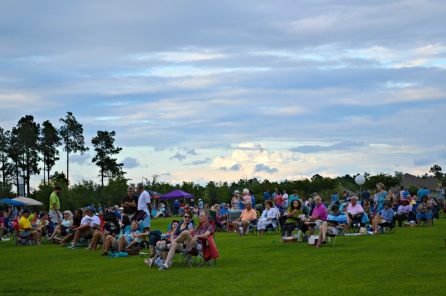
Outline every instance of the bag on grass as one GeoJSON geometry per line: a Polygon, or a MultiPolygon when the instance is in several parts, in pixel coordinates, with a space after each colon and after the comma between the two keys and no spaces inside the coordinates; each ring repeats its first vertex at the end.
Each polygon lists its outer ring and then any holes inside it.
{"type": "Polygon", "coordinates": [[[361,223],[365,224],[370,222],[370,221],[367,214],[365,212],[362,217],[361,223]]]}

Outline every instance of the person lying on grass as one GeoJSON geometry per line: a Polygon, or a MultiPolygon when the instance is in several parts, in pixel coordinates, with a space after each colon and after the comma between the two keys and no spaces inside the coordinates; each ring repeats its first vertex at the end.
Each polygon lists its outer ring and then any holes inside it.
{"type": "Polygon", "coordinates": [[[138,221],[134,220],[131,224],[131,229],[120,235],[115,238],[113,234],[107,236],[104,245],[104,252],[100,256],[108,256],[108,252],[110,248],[118,252],[118,253],[130,248],[140,243],[140,238],[136,235],[140,234],[138,221]]]}
{"type": "Polygon", "coordinates": [[[342,233],[342,229],[338,227],[344,227],[344,232],[348,231],[349,223],[349,216],[344,212],[340,212],[338,204],[333,204],[331,208],[332,213],[329,214],[326,221],[323,222],[320,228],[319,235],[318,243],[315,247],[321,247],[321,244],[326,244],[326,233],[332,234],[336,234],[338,235],[342,233]]]}
{"type": "Polygon", "coordinates": [[[186,243],[187,251],[192,250],[196,245],[198,250],[200,250],[201,245],[198,245],[197,246],[197,241],[203,239],[207,239],[210,235],[214,233],[214,227],[209,223],[210,215],[209,211],[200,211],[199,217],[200,225],[195,232],[193,237],[188,231],[184,231],[173,241],[165,262],[165,263],[160,266],[159,270],[167,270],[170,266],[171,261],[173,258],[177,249],[181,251],[183,250],[183,243],[186,243]]]}

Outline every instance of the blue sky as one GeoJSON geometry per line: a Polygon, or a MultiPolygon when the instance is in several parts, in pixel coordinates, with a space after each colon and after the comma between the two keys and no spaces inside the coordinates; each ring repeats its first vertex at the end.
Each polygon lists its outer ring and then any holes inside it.
{"type": "MultiPolygon", "coordinates": [[[[446,166],[446,139],[444,132],[446,109],[446,3],[442,1],[341,1],[324,1],[89,1],[2,1],[0,5],[0,126],[10,130],[23,115],[32,114],[39,123],[48,120],[60,127],[59,119],[69,111],[84,125],[87,144],[98,130],[117,131],[116,144],[124,149],[117,158],[124,161],[127,177],[136,180],[158,174],[161,180],[174,182],[192,181],[204,184],[210,180],[229,181],[254,177],[273,180],[296,179],[319,174],[330,176],[368,172],[372,173],[401,171],[423,175],[434,164],[446,166]]],[[[91,163],[92,151],[84,156],[72,155],[70,175],[73,182],[83,179],[97,180],[98,169],[91,163]]],[[[64,155],[54,169],[66,171],[64,155]]],[[[34,186],[42,177],[37,176],[33,178],[34,186]]]]}

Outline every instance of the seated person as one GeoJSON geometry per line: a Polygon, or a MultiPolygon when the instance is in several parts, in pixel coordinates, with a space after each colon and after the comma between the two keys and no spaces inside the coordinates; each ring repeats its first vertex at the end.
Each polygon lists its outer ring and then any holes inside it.
{"type": "Polygon", "coordinates": [[[364,210],[360,204],[358,202],[358,197],[356,196],[352,196],[349,203],[344,207],[343,211],[347,213],[349,217],[352,221],[352,223],[354,222],[361,223],[361,219],[363,214],[364,214],[364,210]]]}
{"type": "Polygon", "coordinates": [[[35,245],[41,245],[40,239],[42,233],[40,228],[38,227],[31,227],[31,223],[28,219],[30,214],[30,210],[26,209],[22,211],[22,216],[19,221],[18,226],[19,236],[24,237],[30,236],[33,238],[35,245]]]}
{"type": "MultiPolygon", "coordinates": [[[[182,251],[184,242],[188,251],[192,250],[193,247],[195,247],[196,243],[200,243],[199,239],[207,239],[210,235],[214,233],[214,227],[209,223],[210,215],[209,211],[200,211],[199,217],[200,225],[195,232],[193,238],[189,231],[183,231],[172,243],[168,254],[165,263],[160,266],[159,270],[167,270],[170,266],[171,260],[173,259],[176,250],[182,251]]],[[[199,246],[196,247],[200,250],[199,246]]]]}
{"type": "Polygon", "coordinates": [[[384,200],[383,203],[384,208],[378,213],[376,215],[372,222],[373,230],[373,234],[377,233],[378,226],[385,223],[392,223],[394,216],[394,212],[392,208],[392,204],[390,200],[384,200]]]}
{"type": "Polygon", "coordinates": [[[408,216],[411,211],[412,211],[412,207],[410,204],[409,200],[405,199],[401,199],[400,203],[401,203],[397,210],[396,217],[398,224],[399,227],[402,227],[402,223],[403,221],[408,219],[408,216]]]}
{"type": "Polygon", "coordinates": [[[302,209],[301,203],[297,200],[293,200],[290,206],[287,210],[286,215],[287,219],[282,227],[282,234],[281,232],[282,239],[282,243],[285,236],[286,233],[286,236],[291,236],[294,229],[298,227],[299,221],[299,217],[301,217],[302,213],[302,209]]]}
{"type": "Polygon", "coordinates": [[[98,216],[94,215],[95,210],[93,206],[88,206],[85,211],[86,212],[86,216],[82,218],[81,222],[79,227],[77,227],[74,235],[72,250],[76,249],[79,238],[83,238],[92,237],[95,230],[99,229],[100,225],[100,220],[98,216]]]}
{"type": "Polygon", "coordinates": [[[7,226],[5,226],[4,219],[4,218],[0,216],[0,241],[8,241],[11,239],[9,238],[3,238],[3,237],[8,231],[7,226]]]}
{"type": "Polygon", "coordinates": [[[128,249],[140,243],[140,238],[137,236],[140,234],[139,227],[139,222],[134,219],[131,223],[131,229],[126,231],[118,236],[115,236],[115,234],[107,235],[104,245],[104,252],[100,256],[108,256],[108,252],[110,248],[118,252],[125,251],[125,249],[128,249]]]}
{"type": "Polygon", "coordinates": [[[199,210],[197,205],[196,204],[193,208],[193,213],[194,217],[198,217],[199,213],[199,210]]]}
{"type": "Polygon", "coordinates": [[[229,231],[229,221],[230,223],[229,216],[229,211],[226,203],[222,203],[219,207],[215,209],[217,213],[216,216],[217,223],[218,223],[221,225],[225,225],[226,232],[227,231],[229,231]]]}
{"type": "Polygon", "coordinates": [[[342,233],[342,229],[339,229],[339,227],[344,227],[344,231],[348,231],[349,223],[349,216],[344,213],[345,212],[340,212],[338,204],[333,204],[331,208],[331,212],[328,216],[326,221],[324,221],[320,228],[319,235],[318,243],[315,247],[321,247],[321,244],[326,244],[326,233],[333,234],[333,235],[342,233]]]}
{"type": "Polygon", "coordinates": [[[73,222],[71,227],[67,228],[67,233],[68,233],[62,241],[56,241],[56,243],[64,245],[65,244],[71,241],[74,237],[74,233],[76,228],[80,226],[81,221],[84,215],[83,210],[81,209],[77,209],[74,214],[73,219],[72,217],[73,222]]]}
{"type": "MultiPolygon", "coordinates": [[[[171,227],[169,231],[165,234],[164,240],[158,241],[156,244],[156,249],[160,252],[161,258],[164,264],[165,258],[166,260],[168,249],[169,251],[170,244],[172,240],[176,238],[174,235],[177,228],[180,222],[177,220],[173,220],[171,223],[171,227]]],[[[151,257],[153,258],[145,259],[144,261],[149,267],[153,267],[153,263],[156,259],[156,257],[151,257]]]]}
{"type": "MultiPolygon", "coordinates": [[[[90,244],[85,250],[95,250],[97,247],[99,241],[102,237],[103,245],[102,249],[104,252],[105,248],[105,241],[107,236],[111,234],[110,232],[105,229],[105,226],[106,222],[110,223],[110,221],[104,221],[103,218],[103,213],[99,215],[101,226],[102,227],[100,227],[94,231],[91,243],[90,244]]],[[[121,219],[119,215],[118,216],[118,211],[113,211],[112,209],[112,213],[115,213],[116,220],[113,222],[117,223],[114,225],[120,225],[123,223],[119,220],[121,219]]],[[[126,221],[127,225],[130,225],[130,220],[129,216],[123,214],[122,218],[126,221]]],[[[116,236],[119,233],[115,233],[116,236]]],[[[118,232],[118,229],[115,231],[118,232]]]]}
{"type": "Polygon", "coordinates": [[[246,203],[245,207],[247,207],[241,213],[240,217],[236,220],[232,222],[233,229],[237,232],[239,236],[244,236],[248,227],[251,222],[252,221],[257,219],[257,213],[252,207],[251,203],[246,203]],[[241,232],[239,228],[242,227],[243,231],[241,232]]]}
{"type": "Polygon", "coordinates": [[[313,231],[321,226],[322,226],[323,222],[327,220],[327,210],[322,201],[322,198],[319,196],[315,196],[314,200],[316,204],[312,212],[312,215],[307,219],[308,218],[301,219],[303,223],[302,222],[300,226],[303,233],[305,233],[307,229],[308,227],[309,229],[309,235],[311,235],[315,232],[313,231]]]}
{"type": "Polygon", "coordinates": [[[166,211],[164,203],[161,203],[159,207],[159,210],[158,210],[155,218],[164,217],[165,217],[165,211],[166,211]]]}
{"type": "Polygon", "coordinates": [[[47,240],[52,240],[56,235],[61,239],[62,236],[64,236],[68,235],[68,228],[69,230],[72,226],[73,224],[73,220],[72,213],[69,211],[67,210],[63,213],[64,217],[62,221],[61,221],[60,225],[57,225],[54,230],[53,233],[47,240]]]}
{"type": "Polygon", "coordinates": [[[46,218],[48,217],[46,212],[44,211],[42,211],[40,216],[41,217],[36,220],[36,227],[41,229],[42,236],[43,235],[45,235],[47,227],[48,227],[49,223],[48,219],[46,218]]]}
{"type": "Polygon", "coordinates": [[[416,212],[417,212],[416,216],[417,222],[417,226],[421,226],[420,225],[421,220],[427,220],[428,222],[428,226],[431,226],[433,215],[432,209],[433,205],[428,203],[428,198],[425,194],[425,196],[423,196],[422,201],[418,206],[416,212]]]}
{"type": "Polygon", "coordinates": [[[274,202],[270,199],[265,201],[265,209],[262,214],[260,219],[258,220],[257,229],[258,230],[260,230],[260,235],[264,235],[267,226],[273,223],[273,219],[277,219],[278,215],[277,210],[274,206],[274,202]]]}

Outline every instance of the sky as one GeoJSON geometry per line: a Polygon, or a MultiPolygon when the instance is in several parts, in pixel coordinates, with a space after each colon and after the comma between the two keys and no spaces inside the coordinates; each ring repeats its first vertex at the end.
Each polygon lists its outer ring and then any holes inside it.
{"type": "MultiPolygon", "coordinates": [[[[211,180],[232,182],[246,177],[276,181],[301,179],[317,174],[330,177],[368,172],[372,174],[401,172],[424,175],[434,163],[446,168],[446,32],[446,1],[358,1],[354,0],[310,1],[23,1],[0,1],[0,126],[9,131],[24,115],[33,115],[37,123],[49,120],[58,128],[69,110],[83,126],[86,143],[91,149],[84,155],[70,155],[70,178],[72,183],[85,179],[98,181],[99,170],[91,161],[94,156],[91,140],[99,130],[116,131],[116,145],[124,149],[116,158],[124,163],[127,178],[135,182],[157,175],[159,180],[176,184],[188,181],[204,184],[211,180]]],[[[61,158],[53,170],[66,171],[66,155],[61,151],[61,158]]],[[[32,187],[37,185],[42,176],[32,177],[32,187]]]]}

